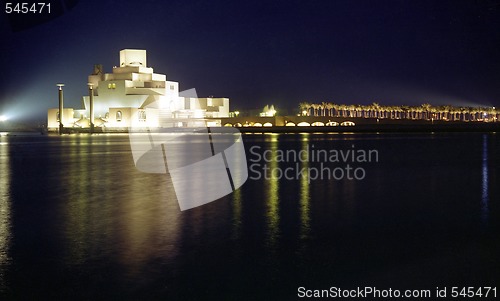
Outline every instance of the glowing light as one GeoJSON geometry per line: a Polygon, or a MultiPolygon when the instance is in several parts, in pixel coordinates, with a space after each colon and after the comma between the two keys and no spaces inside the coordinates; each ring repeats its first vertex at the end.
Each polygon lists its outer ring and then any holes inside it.
{"type": "Polygon", "coordinates": [[[270,107],[267,105],[266,105],[263,110],[264,111],[259,114],[260,117],[271,117],[275,116],[277,112],[274,107],[274,105],[271,105],[270,107]]]}
{"type": "Polygon", "coordinates": [[[322,122],[316,122],[312,123],[312,126],[324,126],[326,125],[322,122]]]}
{"type": "MultiPolygon", "coordinates": [[[[345,121],[340,124],[342,126],[355,126],[355,123],[351,121],[345,121]]],[[[377,121],[378,123],[378,120],[377,121]]]]}
{"type": "Polygon", "coordinates": [[[0,122],[3,122],[8,120],[7,116],[3,115],[0,115],[0,122]]]}

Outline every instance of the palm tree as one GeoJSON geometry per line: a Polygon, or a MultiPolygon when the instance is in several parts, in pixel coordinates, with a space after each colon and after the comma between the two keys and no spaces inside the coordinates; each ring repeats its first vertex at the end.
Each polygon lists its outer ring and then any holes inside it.
{"type": "Polygon", "coordinates": [[[377,103],[375,101],[372,105],[373,107],[374,112],[375,110],[375,117],[379,118],[380,105],[377,103]]]}
{"type": "Polygon", "coordinates": [[[317,104],[313,103],[311,105],[311,114],[308,116],[316,116],[316,114],[317,104]]]}
{"type": "Polygon", "coordinates": [[[466,121],[466,118],[467,108],[463,107],[460,107],[460,121],[466,121]]]}
{"type": "Polygon", "coordinates": [[[436,119],[436,117],[437,107],[433,106],[430,106],[429,111],[430,109],[430,119],[432,120],[436,119]]]}
{"type": "Polygon", "coordinates": [[[331,102],[328,102],[327,104],[326,102],[327,114],[328,112],[327,116],[332,116],[332,110],[334,106],[331,102]]]}
{"type": "Polygon", "coordinates": [[[309,114],[309,109],[311,108],[311,104],[308,102],[303,102],[299,103],[299,114],[303,116],[308,116],[309,114]]]}
{"type": "Polygon", "coordinates": [[[495,121],[496,115],[496,111],[494,107],[491,107],[487,109],[488,119],[490,121],[495,121]]]}
{"type": "Polygon", "coordinates": [[[364,106],[357,104],[359,105],[355,105],[355,117],[362,117],[363,107],[364,106]]]}
{"type": "Polygon", "coordinates": [[[347,109],[349,113],[349,117],[356,117],[354,116],[355,110],[355,106],[353,105],[349,105],[348,104],[347,109]]]}
{"type": "Polygon", "coordinates": [[[437,115],[437,119],[439,120],[443,120],[444,118],[445,110],[445,106],[438,106],[437,108],[436,106],[437,115]]]}
{"type": "Polygon", "coordinates": [[[429,103],[425,103],[421,105],[422,109],[421,107],[423,113],[424,113],[422,117],[422,119],[424,119],[429,120],[430,118],[429,119],[429,114],[431,106],[429,103]]]}
{"type": "Polygon", "coordinates": [[[326,102],[322,102],[321,104],[322,110],[322,114],[320,115],[324,116],[327,116],[328,105],[330,105],[326,102]]]}
{"type": "Polygon", "coordinates": [[[403,111],[402,106],[396,106],[396,108],[397,114],[396,119],[402,119],[401,114],[402,116],[403,111]]]}

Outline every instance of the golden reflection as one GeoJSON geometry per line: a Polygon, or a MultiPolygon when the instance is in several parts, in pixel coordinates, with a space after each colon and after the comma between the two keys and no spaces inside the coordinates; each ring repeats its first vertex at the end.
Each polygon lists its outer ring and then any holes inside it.
{"type": "Polygon", "coordinates": [[[65,221],[66,253],[65,259],[70,264],[78,265],[107,254],[120,263],[126,263],[128,275],[140,274],[147,263],[158,258],[168,260],[174,256],[178,247],[177,240],[179,228],[179,207],[176,201],[174,189],[166,174],[150,174],[142,173],[135,169],[130,151],[129,145],[116,137],[99,136],[84,136],[62,137],[60,157],[64,162],[65,170],[60,185],[68,191],[68,199],[63,206],[65,221]]]}
{"type": "Polygon", "coordinates": [[[73,264],[81,264],[85,262],[89,252],[89,244],[93,239],[90,234],[91,232],[89,228],[99,222],[97,220],[93,223],[89,221],[91,214],[89,206],[89,202],[91,201],[90,186],[89,182],[90,178],[89,171],[92,167],[93,162],[89,162],[89,157],[86,153],[88,152],[89,144],[82,142],[81,136],[71,136],[62,138],[59,158],[67,157],[68,163],[66,167],[67,176],[59,177],[63,180],[62,186],[67,187],[70,198],[67,203],[65,209],[65,214],[67,223],[65,229],[70,242],[67,256],[67,260],[73,264]]]}
{"type": "Polygon", "coordinates": [[[9,263],[9,249],[11,237],[11,208],[9,191],[10,183],[9,145],[7,139],[8,137],[0,136],[0,291],[4,285],[4,278],[5,268],[9,263]]]}
{"type": "MultiPolygon", "coordinates": [[[[232,227],[231,238],[234,240],[239,239],[241,234],[241,226],[242,222],[241,218],[242,212],[242,197],[241,186],[235,190],[232,195],[233,203],[232,209],[233,213],[232,227]]],[[[248,168],[246,162],[246,157],[244,153],[236,152],[234,158],[235,162],[238,162],[238,164],[233,164],[233,168],[231,171],[231,175],[233,179],[238,178],[245,172],[248,173],[248,168]],[[243,162],[245,164],[240,164],[243,162]]],[[[241,135],[238,139],[242,139],[241,135]]]]}
{"type": "Polygon", "coordinates": [[[277,142],[280,134],[276,133],[264,133],[264,141],[267,142],[277,142]]]}
{"type": "MultiPolygon", "coordinates": [[[[279,234],[279,223],[280,219],[279,212],[279,179],[271,172],[271,175],[268,180],[265,181],[266,188],[265,190],[268,194],[267,208],[266,215],[268,221],[269,233],[268,241],[270,246],[275,249],[279,234]]],[[[274,135],[269,139],[270,149],[275,152],[278,148],[278,135],[274,135]]],[[[274,158],[269,162],[264,162],[268,164],[271,171],[278,168],[278,162],[274,158]]]]}
{"type": "Polygon", "coordinates": [[[176,200],[174,189],[166,174],[147,174],[137,171],[131,162],[133,168],[122,174],[124,183],[120,194],[124,199],[114,201],[119,207],[115,221],[118,227],[117,232],[121,233],[120,240],[122,247],[120,251],[120,260],[127,265],[128,271],[131,275],[140,274],[147,263],[159,258],[168,259],[176,255],[179,247],[177,239],[180,229],[180,214],[179,206],[176,200]]]}
{"type": "MultiPolygon", "coordinates": [[[[310,187],[309,182],[307,177],[301,177],[300,182],[300,216],[301,222],[300,235],[300,239],[304,239],[308,237],[310,233],[310,187]]],[[[307,138],[301,140],[301,147],[303,151],[307,151],[309,143],[307,138]]],[[[303,160],[301,168],[309,169],[309,164],[308,160],[303,160]]]]}
{"type": "Polygon", "coordinates": [[[241,228],[242,220],[241,222],[242,206],[242,202],[241,187],[240,189],[236,189],[233,193],[233,211],[232,228],[231,239],[236,240],[240,238],[241,234],[241,228]]]}

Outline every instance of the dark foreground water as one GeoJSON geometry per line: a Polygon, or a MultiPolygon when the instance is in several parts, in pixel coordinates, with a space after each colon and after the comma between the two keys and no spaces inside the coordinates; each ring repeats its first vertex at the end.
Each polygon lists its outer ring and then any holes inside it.
{"type": "Polygon", "coordinates": [[[244,139],[251,179],[232,194],[204,206],[180,212],[170,176],[138,172],[134,165],[127,135],[65,136],[0,136],[0,300],[48,300],[290,300],[298,298],[298,288],[325,289],[332,287],[351,289],[360,286],[374,286],[381,289],[429,289],[434,292],[436,287],[459,287],[500,286],[500,135],[478,134],[345,134],[246,135],[244,139]],[[350,166],[364,170],[364,179],[313,179],[290,173],[288,179],[278,173],[286,169],[345,168],[346,164],[326,160],[285,162],[276,158],[277,150],[377,150],[378,158],[369,162],[350,162],[350,166]],[[265,164],[275,176],[256,180],[265,164]],[[267,150],[275,150],[264,158],[259,158],[267,150]]]}

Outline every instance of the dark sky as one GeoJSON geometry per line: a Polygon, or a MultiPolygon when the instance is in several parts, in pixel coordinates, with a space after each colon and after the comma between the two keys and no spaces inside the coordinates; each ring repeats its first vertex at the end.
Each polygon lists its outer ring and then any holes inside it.
{"type": "Polygon", "coordinates": [[[167,74],[168,79],[180,82],[180,90],[196,88],[199,96],[229,96],[232,109],[259,108],[273,103],[279,108],[295,108],[299,102],[371,103],[416,105],[421,103],[463,105],[485,105],[500,106],[500,1],[290,1],[199,1],[191,0],[169,1],[143,0],[139,1],[111,0],[98,1],[80,0],[74,8],[54,20],[25,30],[14,32],[4,12],[0,20],[1,40],[0,114],[8,114],[21,119],[33,118],[44,120],[48,107],[57,107],[57,82],[65,82],[65,99],[67,106],[79,107],[86,88],[87,77],[95,63],[103,63],[106,73],[119,63],[119,50],[126,48],[147,49],[148,63],[156,72],[167,74]]]}

